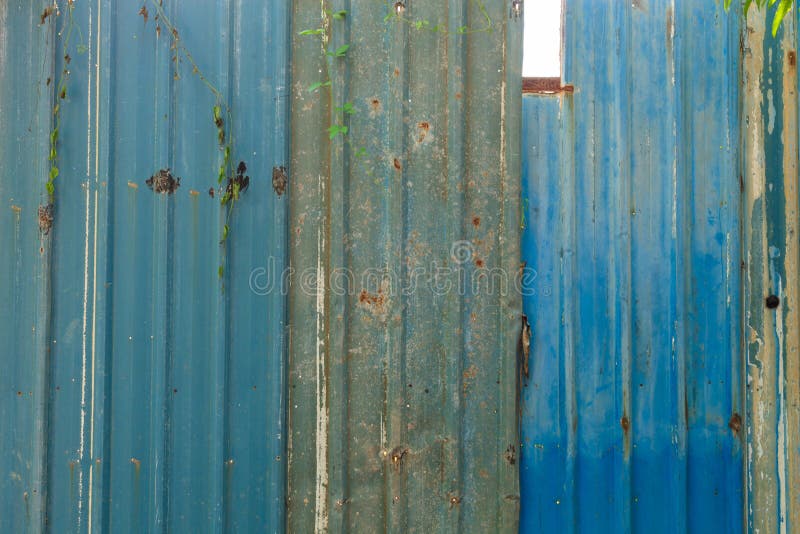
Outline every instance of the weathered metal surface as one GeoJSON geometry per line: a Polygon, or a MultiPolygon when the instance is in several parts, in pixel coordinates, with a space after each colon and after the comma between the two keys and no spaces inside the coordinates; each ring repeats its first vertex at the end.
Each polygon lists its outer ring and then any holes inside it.
{"type": "Polygon", "coordinates": [[[747,29],[742,40],[743,64],[742,134],[744,195],[745,299],[744,343],[746,360],[747,400],[747,526],[754,532],[796,532],[800,519],[800,465],[798,461],[800,406],[800,367],[798,363],[798,252],[797,234],[798,212],[798,183],[796,18],[786,18],[776,39],[772,38],[763,14],[752,10],[747,17],[747,29]]]}
{"type": "Polygon", "coordinates": [[[235,210],[226,246],[220,247],[223,216],[218,197],[209,196],[221,158],[211,112],[215,100],[186,60],[172,61],[171,38],[150,2],[148,20],[138,13],[142,4],[76,0],[66,99],[60,102],[61,123],[53,225],[47,234],[40,231],[36,210],[47,201],[48,146],[55,84],[65,63],[62,47],[69,21],[65,4],[40,25],[46,2],[0,2],[0,222],[0,293],[8,305],[0,320],[0,510],[0,531],[110,532],[260,530],[283,531],[285,450],[283,369],[285,309],[280,287],[269,292],[252,274],[279,276],[285,262],[287,200],[273,189],[273,168],[286,165],[288,15],[286,6],[240,0],[164,1],[164,6],[204,75],[217,86],[233,107],[234,158],[246,160],[251,183],[235,210]],[[151,192],[145,180],[165,168],[183,179],[173,194],[151,192]]]}
{"type": "Polygon", "coordinates": [[[739,40],[740,21],[713,2],[666,1],[604,2],[577,0],[566,2],[564,83],[574,84],[574,94],[526,96],[524,102],[523,257],[538,274],[523,305],[531,326],[531,346],[522,395],[522,532],[646,532],[666,528],[675,532],[740,532],[745,528],[744,493],[745,402],[742,345],[742,204],[740,188],[739,40]]]}
{"type": "Polygon", "coordinates": [[[344,20],[325,18],[333,49],[351,43],[346,59],[331,60],[331,87],[309,92],[311,84],[325,80],[325,62],[318,37],[298,34],[321,26],[321,3],[315,0],[293,2],[292,99],[290,262],[296,276],[290,289],[288,531],[427,532],[515,532],[519,505],[517,462],[516,362],[521,298],[512,288],[519,266],[519,164],[521,19],[510,19],[506,2],[404,2],[403,21],[384,18],[395,9],[394,2],[322,2],[322,9],[348,9],[344,20]],[[334,108],[351,101],[356,112],[347,117],[348,134],[329,138],[326,128],[342,117],[334,108]],[[459,282],[473,277],[497,291],[460,289],[459,282]],[[512,287],[504,294],[491,278],[510,274],[512,287]],[[479,7],[484,4],[492,31],[480,31],[486,22],[479,7]]]}

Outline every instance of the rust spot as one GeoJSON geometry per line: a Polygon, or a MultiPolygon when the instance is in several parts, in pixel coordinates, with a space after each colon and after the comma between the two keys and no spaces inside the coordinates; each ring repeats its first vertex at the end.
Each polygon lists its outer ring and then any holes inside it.
{"type": "Polygon", "coordinates": [[[174,177],[171,173],[169,168],[165,169],[162,169],[148,179],[145,182],[148,187],[156,193],[161,193],[172,194],[177,190],[180,185],[180,177],[174,177]]]}
{"type": "Polygon", "coordinates": [[[11,205],[11,210],[18,214],[21,212],[21,207],[15,205],[11,205]]]}
{"type": "Polygon", "coordinates": [[[134,466],[137,472],[138,472],[141,466],[141,461],[133,457],[130,460],[130,461],[134,466]]]}
{"type": "Polygon", "coordinates": [[[516,461],[516,449],[514,445],[510,444],[507,448],[504,454],[505,460],[511,465],[515,465],[516,461]]]}
{"type": "Polygon", "coordinates": [[[21,391],[17,391],[17,396],[22,397],[22,393],[21,391]]]}
{"type": "Polygon", "coordinates": [[[788,62],[791,68],[796,66],[796,55],[795,51],[789,51],[787,55],[788,57],[788,62]]]}
{"type": "Polygon", "coordinates": [[[278,196],[280,197],[285,193],[288,181],[287,171],[285,166],[273,166],[272,181],[273,189],[278,196]]]}
{"type": "Polygon", "coordinates": [[[381,103],[379,99],[375,98],[372,98],[369,103],[371,110],[376,113],[380,111],[381,107],[381,103]]]}
{"type": "Polygon", "coordinates": [[[211,198],[214,198],[215,194],[215,189],[212,187],[210,187],[208,193],[211,198]]]}
{"type": "Polygon", "coordinates": [[[38,222],[40,231],[45,235],[48,235],[52,227],[54,218],[54,207],[52,203],[38,206],[38,222]]]}
{"type": "Polygon", "coordinates": [[[149,13],[146,6],[141,6],[143,7],[139,10],[138,15],[142,16],[145,25],[147,22],[149,17],[149,13]]]}
{"type": "Polygon", "coordinates": [[[395,77],[399,77],[400,73],[400,70],[397,68],[395,68],[394,71],[394,75],[395,77]]]}
{"type": "Polygon", "coordinates": [[[621,418],[620,423],[623,430],[626,434],[629,432],[630,428],[630,422],[629,418],[625,415],[621,418]]]}
{"type": "Polygon", "coordinates": [[[419,130],[419,135],[417,141],[419,143],[423,143],[427,136],[430,131],[431,126],[429,122],[425,121],[421,121],[423,122],[419,122],[417,126],[419,130]]]}
{"type": "Polygon", "coordinates": [[[546,94],[559,93],[574,93],[574,88],[571,84],[562,85],[560,77],[552,77],[540,78],[523,78],[523,83],[522,85],[523,93],[542,93],[546,94]]]}
{"type": "Polygon", "coordinates": [[[478,227],[479,227],[481,222],[481,218],[477,216],[475,216],[474,218],[473,216],[472,222],[473,226],[478,227]]]}
{"type": "Polygon", "coordinates": [[[402,166],[399,159],[398,158],[394,158],[393,163],[394,168],[399,171],[400,170],[402,169],[402,166]]]}
{"type": "Polygon", "coordinates": [[[484,266],[484,260],[480,258],[476,258],[475,261],[475,263],[476,267],[481,268],[485,267],[484,266]]]}
{"type": "Polygon", "coordinates": [[[522,327],[520,337],[520,345],[521,359],[520,372],[525,378],[529,378],[529,363],[530,345],[531,329],[526,315],[522,314],[522,327]]]}
{"type": "Polygon", "coordinates": [[[741,431],[742,427],[742,418],[738,413],[734,413],[730,419],[728,425],[733,432],[737,434],[741,431]]]}
{"type": "Polygon", "coordinates": [[[462,94],[461,92],[457,92],[455,95],[455,98],[459,100],[462,99],[462,94]]]}
{"type": "Polygon", "coordinates": [[[673,24],[674,26],[673,17],[673,10],[670,5],[666,10],[666,42],[667,50],[670,51],[672,50],[673,42],[673,35],[674,31],[673,24]]]}
{"type": "Polygon", "coordinates": [[[199,196],[199,192],[193,189],[189,191],[189,192],[191,196],[199,196]]]}
{"type": "Polygon", "coordinates": [[[52,14],[56,12],[56,8],[52,6],[47,6],[43,11],[40,16],[40,25],[43,25],[46,21],[52,14]]]}
{"type": "Polygon", "coordinates": [[[453,495],[449,497],[449,501],[450,507],[451,509],[460,504],[462,499],[458,496],[457,495],[453,495]]]}
{"type": "Polygon", "coordinates": [[[396,446],[391,452],[389,456],[393,466],[396,471],[399,472],[401,467],[402,460],[409,452],[407,448],[402,446],[396,446]]]}
{"type": "Polygon", "coordinates": [[[463,393],[465,396],[472,382],[476,379],[478,372],[477,367],[473,364],[466,369],[462,374],[462,383],[463,393]]]}

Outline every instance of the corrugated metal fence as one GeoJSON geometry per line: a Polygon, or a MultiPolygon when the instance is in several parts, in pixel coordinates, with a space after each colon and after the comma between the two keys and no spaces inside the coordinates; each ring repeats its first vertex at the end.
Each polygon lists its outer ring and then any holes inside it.
{"type": "Polygon", "coordinates": [[[528,97],[520,111],[520,21],[506,2],[330,2],[259,3],[242,0],[182,0],[126,6],[111,0],[86,0],[56,14],[48,0],[0,2],[0,301],[0,531],[343,531],[516,531],[543,531],[678,531],[775,532],[794,529],[800,504],[798,318],[796,20],[787,20],[777,39],[767,36],[763,17],[752,14],[745,24],[710,1],[566,2],[565,80],[575,93],[528,97]],[[222,128],[251,179],[228,220],[216,171],[224,159],[214,121],[216,105],[231,106],[222,128]],[[182,179],[172,192],[153,192],[146,181],[167,173],[182,179]],[[520,282],[531,332],[529,357],[520,338],[520,282]],[[52,212],[45,186],[52,163],[58,167],[52,212]],[[65,94],[60,96],[62,71],[70,71],[65,94]],[[524,160],[520,211],[519,156],[524,160]]]}

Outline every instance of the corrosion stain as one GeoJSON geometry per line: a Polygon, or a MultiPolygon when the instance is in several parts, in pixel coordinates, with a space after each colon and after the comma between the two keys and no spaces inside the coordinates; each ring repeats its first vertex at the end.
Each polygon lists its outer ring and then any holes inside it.
{"type": "Polygon", "coordinates": [[[385,320],[388,312],[389,304],[389,280],[384,280],[376,293],[372,293],[363,288],[359,294],[358,301],[358,305],[370,312],[381,320],[385,320]]]}
{"type": "Polygon", "coordinates": [[[393,163],[394,168],[399,171],[400,170],[402,169],[402,166],[399,159],[398,158],[394,158],[393,163]]]}
{"type": "Polygon", "coordinates": [[[484,266],[484,260],[481,258],[476,258],[475,260],[475,264],[477,268],[483,268],[484,266]]]}
{"type": "Polygon", "coordinates": [[[526,315],[522,314],[522,326],[521,330],[519,348],[521,355],[521,359],[520,372],[525,378],[529,378],[529,360],[530,348],[531,330],[529,322],[526,315]]]}
{"type": "Polygon", "coordinates": [[[730,419],[728,424],[729,428],[735,433],[738,434],[742,428],[742,418],[738,413],[734,413],[730,419]]]}
{"type": "Polygon", "coordinates": [[[395,68],[394,71],[394,75],[395,77],[399,77],[400,73],[400,70],[397,68],[395,68]]]}
{"type": "Polygon", "coordinates": [[[399,473],[403,459],[409,452],[408,448],[401,446],[397,446],[390,453],[389,457],[395,470],[399,473]]]}
{"type": "Polygon", "coordinates": [[[287,186],[288,180],[287,170],[285,166],[273,166],[272,181],[273,189],[280,198],[285,192],[287,186]]]}
{"type": "Polygon", "coordinates": [[[431,127],[430,123],[426,121],[418,122],[417,128],[418,126],[419,134],[417,140],[418,143],[423,143],[427,137],[430,131],[431,127]]]}
{"type": "Polygon", "coordinates": [[[516,449],[514,445],[510,444],[507,448],[504,454],[505,460],[511,465],[516,465],[516,449]]]}
{"type": "Polygon", "coordinates": [[[450,496],[449,497],[449,501],[450,507],[451,509],[457,506],[461,503],[461,497],[456,495],[452,495],[450,496]]]}
{"type": "Polygon", "coordinates": [[[481,218],[477,216],[475,216],[474,218],[473,216],[472,222],[473,226],[477,227],[476,228],[480,226],[481,220],[481,218]]]}
{"type": "Polygon", "coordinates": [[[459,100],[462,99],[462,94],[461,92],[457,92],[456,94],[455,92],[455,98],[459,100]]]}
{"type": "Polygon", "coordinates": [[[621,426],[623,430],[626,434],[629,432],[630,428],[630,421],[628,417],[627,416],[623,416],[620,421],[621,426]]]}
{"type": "Polygon", "coordinates": [[[38,222],[40,231],[45,235],[48,235],[52,227],[54,219],[54,207],[52,203],[38,206],[38,222]]]}
{"type": "Polygon", "coordinates": [[[382,106],[380,100],[377,98],[372,98],[368,100],[370,112],[370,116],[373,117],[380,114],[382,110],[382,106]]]}
{"type": "Polygon", "coordinates": [[[788,62],[791,68],[796,66],[796,55],[795,51],[789,51],[787,55],[788,57],[788,62]]]}
{"type": "Polygon", "coordinates": [[[169,168],[165,169],[162,169],[153,175],[145,182],[148,187],[156,193],[172,194],[179,188],[181,178],[173,176],[169,168]]]}

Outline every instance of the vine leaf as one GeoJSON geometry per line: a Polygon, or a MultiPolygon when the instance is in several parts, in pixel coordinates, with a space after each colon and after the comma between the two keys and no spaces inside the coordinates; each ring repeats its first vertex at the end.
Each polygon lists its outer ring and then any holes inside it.
{"type": "Polygon", "coordinates": [[[322,82],[317,82],[310,85],[308,89],[309,92],[313,92],[321,87],[324,87],[331,86],[331,82],[329,79],[328,81],[322,82]]]}
{"type": "Polygon", "coordinates": [[[348,127],[343,125],[335,124],[330,126],[327,130],[329,134],[329,137],[332,141],[337,135],[342,134],[344,135],[348,133],[348,127]]]}

